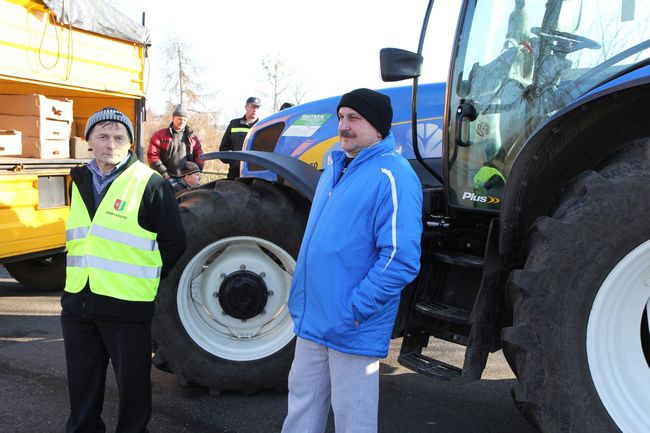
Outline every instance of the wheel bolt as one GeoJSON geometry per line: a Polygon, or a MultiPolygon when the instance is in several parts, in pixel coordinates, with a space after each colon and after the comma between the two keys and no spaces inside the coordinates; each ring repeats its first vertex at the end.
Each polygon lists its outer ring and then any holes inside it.
{"type": "Polygon", "coordinates": [[[240,265],[240,270],[244,270],[246,269],[246,265],[245,264],[241,264],[243,265],[240,265]]]}
{"type": "Polygon", "coordinates": [[[274,294],[275,293],[271,290],[270,289],[267,293],[268,296],[273,296],[274,294]]]}
{"type": "Polygon", "coordinates": [[[213,297],[217,298],[219,296],[219,292],[215,291],[214,293],[213,291],[213,297]]]}
{"type": "Polygon", "coordinates": [[[221,279],[225,279],[227,275],[225,273],[221,273],[220,276],[221,279]]]}
{"type": "Polygon", "coordinates": [[[265,272],[260,272],[259,276],[262,278],[265,278],[266,275],[265,272]]]}

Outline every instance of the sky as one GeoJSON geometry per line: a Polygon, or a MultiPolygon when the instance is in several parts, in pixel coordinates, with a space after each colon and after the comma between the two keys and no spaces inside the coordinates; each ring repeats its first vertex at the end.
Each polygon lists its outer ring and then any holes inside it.
{"type": "MultiPolygon", "coordinates": [[[[145,12],[145,23],[151,33],[152,45],[149,52],[149,69],[147,83],[147,97],[149,108],[162,113],[170,97],[165,93],[160,71],[166,66],[160,48],[171,35],[176,35],[190,44],[189,54],[202,69],[196,80],[204,85],[204,92],[216,95],[210,101],[208,110],[222,112],[220,123],[243,114],[246,97],[257,96],[262,100],[261,117],[271,113],[272,95],[268,94],[268,81],[261,65],[264,58],[280,59],[291,76],[303,83],[304,102],[342,94],[359,87],[379,88],[410,84],[410,82],[386,83],[381,81],[379,70],[379,50],[384,47],[396,47],[416,51],[423,18],[427,5],[427,0],[328,0],[319,2],[292,0],[250,0],[246,2],[226,0],[108,0],[114,7],[140,23],[145,12]]],[[[437,0],[434,5],[426,41],[424,71],[421,82],[446,81],[451,45],[454,34],[460,0],[437,0]]],[[[294,100],[291,92],[287,91],[281,102],[294,100]]]]}

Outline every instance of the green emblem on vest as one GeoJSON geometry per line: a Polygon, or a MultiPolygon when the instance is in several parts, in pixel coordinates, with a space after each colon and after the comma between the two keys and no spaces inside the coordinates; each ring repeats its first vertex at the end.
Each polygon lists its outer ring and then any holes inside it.
{"type": "Polygon", "coordinates": [[[122,211],[125,207],[126,203],[125,201],[117,198],[113,206],[116,211],[122,211]]]}

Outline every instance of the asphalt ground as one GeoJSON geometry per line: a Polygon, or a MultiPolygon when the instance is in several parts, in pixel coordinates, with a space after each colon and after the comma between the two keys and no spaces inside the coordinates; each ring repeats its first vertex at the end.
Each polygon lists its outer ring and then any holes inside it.
{"type": "MultiPolygon", "coordinates": [[[[0,433],[46,433],[63,431],[68,411],[65,365],[60,320],[60,292],[43,294],[31,293],[14,280],[0,266],[0,433]]],[[[436,381],[411,372],[397,363],[400,340],[393,340],[388,358],[381,362],[379,432],[384,433],[535,433],[516,410],[510,397],[510,389],[515,383],[514,377],[500,351],[490,356],[483,380],[462,385],[436,381]]],[[[213,397],[203,388],[184,388],[176,384],[175,376],[153,368],[153,413],[149,428],[152,433],[208,432],[213,433],[260,433],[279,432],[286,412],[286,392],[262,392],[251,397],[229,392],[213,397]]],[[[109,432],[114,431],[118,405],[113,374],[109,367],[104,409],[104,418],[109,432]]],[[[463,348],[445,342],[431,343],[425,353],[459,366],[463,358],[463,348]]],[[[326,433],[334,432],[331,416],[326,433]]]]}

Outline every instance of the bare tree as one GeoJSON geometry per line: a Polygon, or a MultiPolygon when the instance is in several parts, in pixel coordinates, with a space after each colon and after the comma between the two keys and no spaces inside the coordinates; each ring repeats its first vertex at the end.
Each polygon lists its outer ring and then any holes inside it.
{"type": "Polygon", "coordinates": [[[273,111],[277,111],[279,107],[279,100],[281,95],[288,89],[290,82],[290,75],[283,62],[279,57],[272,58],[268,56],[261,61],[262,68],[266,75],[267,82],[270,88],[270,96],[272,96],[273,103],[272,107],[273,111]]]}
{"type": "Polygon", "coordinates": [[[304,80],[297,79],[293,83],[292,91],[293,103],[297,105],[301,103],[309,91],[309,89],[304,80]]]}
{"type": "Polygon", "coordinates": [[[190,57],[191,44],[176,35],[172,35],[164,44],[162,50],[162,55],[164,59],[169,59],[163,72],[163,79],[166,84],[166,88],[173,100],[177,100],[181,104],[188,106],[196,106],[200,101],[200,93],[203,87],[196,77],[200,76],[201,68],[190,57]]]}

